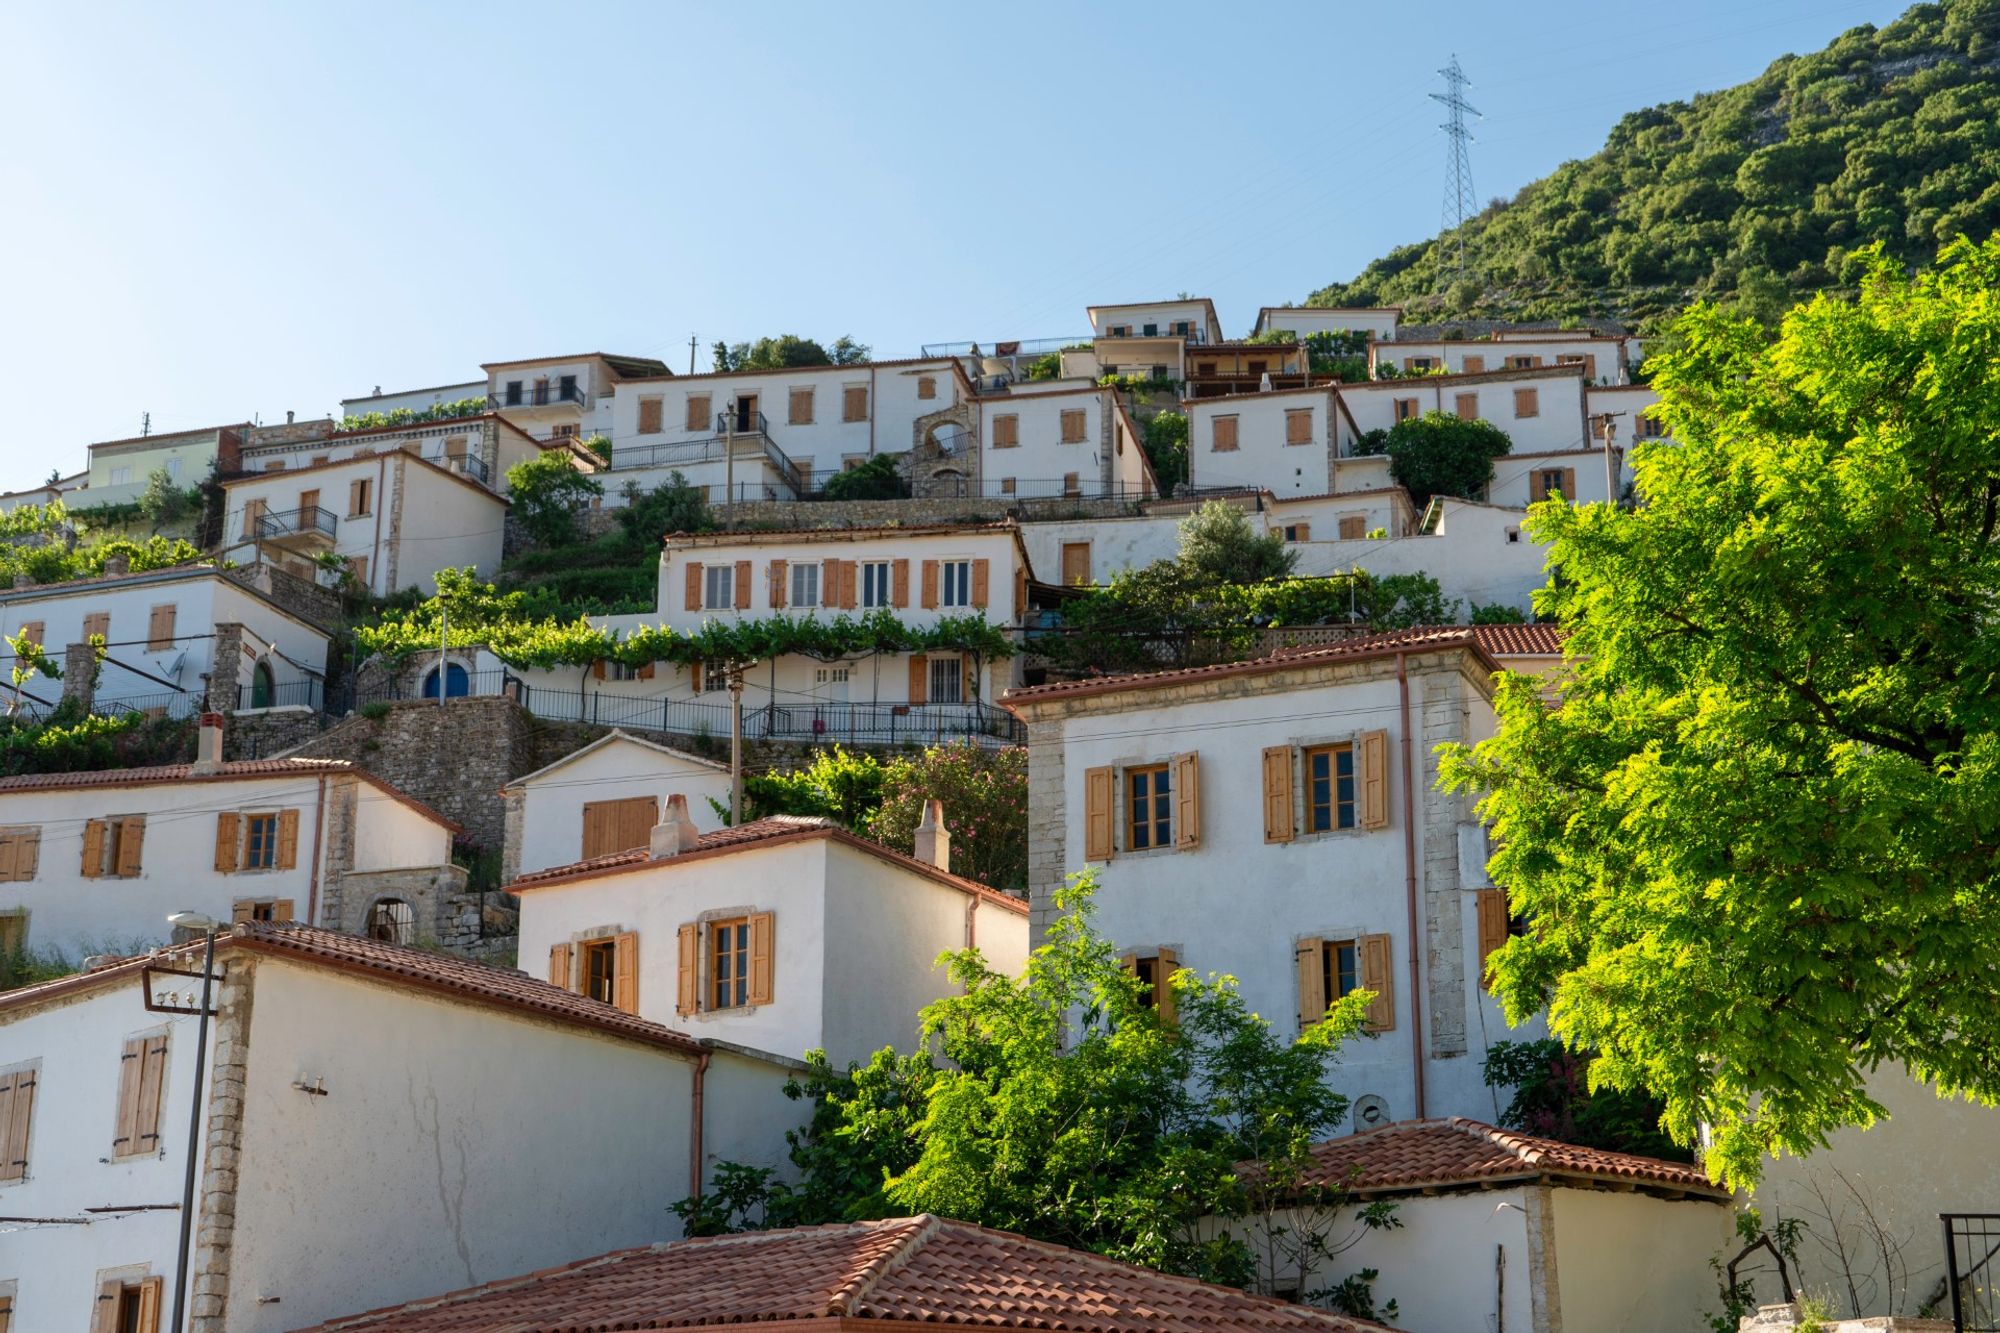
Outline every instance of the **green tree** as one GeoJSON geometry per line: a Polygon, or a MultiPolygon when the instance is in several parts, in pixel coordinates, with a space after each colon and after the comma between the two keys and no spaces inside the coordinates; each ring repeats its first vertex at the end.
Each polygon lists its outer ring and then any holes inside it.
{"type": "Polygon", "coordinates": [[[1201,505],[1185,516],[1178,525],[1179,563],[1196,580],[1217,583],[1251,583],[1288,576],[1298,560],[1295,552],[1288,550],[1282,534],[1256,531],[1241,509],[1225,500],[1212,500],[1201,505]]]}
{"type": "Polygon", "coordinates": [[[562,546],[576,541],[576,513],[594,497],[602,495],[602,485],[590,474],[580,471],[566,452],[551,450],[512,466],[506,474],[512,511],[529,533],[544,546],[562,546]]]}
{"type": "MultiPolygon", "coordinates": [[[[830,749],[816,749],[809,764],[795,770],[746,776],[744,783],[745,821],[776,814],[829,817],[850,829],[863,832],[881,804],[886,770],[880,760],[866,752],[849,752],[837,745],[830,749]]],[[[727,815],[727,804],[711,801],[719,814],[727,815]]]]}
{"type": "Polygon", "coordinates": [[[835,473],[823,484],[822,493],[827,500],[884,499],[907,498],[910,493],[893,454],[878,454],[862,463],[835,473]]]}
{"type": "Polygon", "coordinates": [[[1511,1089],[1511,1099],[1498,1120],[1499,1125],[1576,1145],[1680,1161],[1692,1160],[1692,1153],[1660,1130],[1661,1103],[1641,1089],[1590,1088],[1589,1069],[1595,1058],[1590,1052],[1570,1052],[1556,1039],[1520,1042],[1502,1041],[1491,1044],[1482,1068],[1486,1086],[1511,1089]]]}
{"type": "Polygon", "coordinates": [[[1467,499],[1481,499],[1492,479],[1494,462],[1512,449],[1508,434],[1485,420],[1466,421],[1453,414],[1435,411],[1394,424],[1384,444],[1393,479],[1408,490],[1414,503],[1421,509],[1435,494],[1467,499]]]}
{"type": "Polygon", "coordinates": [[[918,756],[893,758],[880,773],[877,809],[867,818],[867,833],[878,842],[899,851],[910,852],[926,799],[940,799],[952,841],[953,871],[996,889],[1026,892],[1028,835],[1027,754],[1023,747],[983,748],[968,740],[926,749],[918,756]]]}
{"type": "Polygon", "coordinates": [[[719,371],[777,369],[814,366],[862,364],[871,360],[871,348],[844,335],[836,340],[830,350],[815,340],[786,334],[758,339],[755,343],[726,344],[720,341],[713,345],[714,370],[719,371]]]}
{"type": "Polygon", "coordinates": [[[1179,411],[1165,410],[1154,414],[1144,425],[1143,447],[1161,493],[1169,496],[1188,479],[1189,466],[1188,457],[1189,419],[1179,411]]]}
{"type": "Polygon", "coordinates": [[[7,713],[9,717],[15,716],[22,701],[21,691],[26,682],[38,674],[49,680],[61,680],[62,671],[39,643],[24,629],[4,640],[11,651],[10,675],[12,690],[8,700],[7,713]]]}
{"type": "Polygon", "coordinates": [[[149,473],[147,486],[138,503],[142,515],[155,530],[176,523],[189,514],[194,507],[196,492],[178,487],[164,467],[149,473]]]}
{"type": "Polygon", "coordinates": [[[1372,631],[1380,632],[1417,626],[1450,624],[1456,622],[1459,601],[1445,597],[1437,579],[1422,572],[1408,574],[1373,576],[1358,581],[1357,599],[1360,615],[1372,631]]]}
{"type": "Polygon", "coordinates": [[[1865,1083],[1902,1067],[1945,1092],[2000,1099],[2000,880],[2000,704],[1990,682],[2000,646],[1992,615],[2000,579],[2000,241],[1949,246],[1934,272],[1912,279],[1886,254],[1873,255],[1857,301],[1820,298],[1791,312],[1773,344],[1755,323],[1700,306],[1680,323],[1680,350],[1660,356],[1655,379],[1675,444],[1636,448],[1639,507],[1539,505],[1529,520],[1555,575],[1537,603],[1572,631],[1562,707],[1543,706],[1540,681],[1504,676],[1497,687],[1498,735],[1475,749],[1445,752],[1443,782],[1479,794],[1500,846],[1489,868],[1529,925],[1494,956],[1498,992],[1514,1019],[1547,1008],[1551,1030],[1573,1049],[1593,1050],[1592,1088],[1647,1089],[1664,1104],[1663,1127],[1682,1145],[1709,1126],[1708,1166],[1735,1184],[1755,1181],[1766,1152],[1810,1153],[1836,1128],[1867,1125],[1882,1111],[1865,1083]]]}

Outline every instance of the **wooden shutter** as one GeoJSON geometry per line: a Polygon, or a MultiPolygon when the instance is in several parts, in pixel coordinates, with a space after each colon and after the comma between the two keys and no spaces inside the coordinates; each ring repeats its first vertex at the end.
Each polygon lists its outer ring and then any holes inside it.
{"type": "Polygon", "coordinates": [[[138,1285],[138,1300],[137,1333],[159,1333],[160,1310],[164,1278],[155,1276],[143,1279],[138,1285]]]}
{"type": "Polygon", "coordinates": [[[690,394],[686,401],[686,416],[685,429],[690,432],[707,432],[710,428],[710,412],[711,396],[706,394],[690,394]]]}
{"type": "Polygon", "coordinates": [[[678,952],[676,1012],[682,1016],[696,1012],[699,990],[698,944],[699,940],[697,924],[688,923],[678,926],[677,937],[678,952]]]}
{"type": "Polygon", "coordinates": [[[858,562],[850,560],[841,561],[841,609],[856,609],[859,598],[858,562]]]}
{"type": "Polygon", "coordinates": [[[44,646],[45,628],[45,623],[41,621],[23,622],[20,633],[30,642],[37,646],[44,646]]]}
{"type": "Polygon", "coordinates": [[[638,399],[638,416],[637,433],[642,434],[661,433],[663,428],[663,400],[659,397],[647,397],[638,399]]]}
{"type": "Polygon", "coordinates": [[[1177,1025],[1174,994],[1170,979],[1173,973],[1179,966],[1178,956],[1174,950],[1165,947],[1158,949],[1154,968],[1153,989],[1154,1007],[1161,1023],[1169,1028],[1177,1025]]]}
{"type": "Polygon", "coordinates": [[[928,376],[919,377],[917,396],[918,400],[932,400],[936,398],[936,381],[934,377],[928,376]]]}
{"type": "Polygon", "coordinates": [[[1582,362],[1585,368],[1587,379],[1596,380],[1596,359],[1594,354],[1585,354],[1582,358],[1582,362]]]}
{"type": "Polygon", "coordinates": [[[1505,892],[1497,888],[1479,889],[1476,896],[1479,970],[1482,985],[1487,985],[1487,964],[1492,953],[1507,942],[1509,920],[1505,892]]]}
{"type": "Polygon", "coordinates": [[[160,1144],[159,1126],[162,1094],[166,1069],[168,1039],[165,1034],[158,1034],[144,1039],[144,1054],[142,1062],[134,1143],[137,1152],[155,1152],[160,1144]]]}
{"type": "Polygon", "coordinates": [[[613,1005],[622,1011],[635,1016],[638,1012],[638,978],[639,936],[635,931],[617,934],[614,941],[613,980],[613,1005]]]}
{"type": "Polygon", "coordinates": [[[1469,355],[1464,357],[1462,362],[1463,372],[1469,374],[1483,373],[1485,369],[1485,359],[1483,355],[1469,355]]]}
{"type": "Polygon", "coordinates": [[[359,516],[364,512],[362,507],[364,480],[360,479],[350,481],[349,499],[347,507],[347,516],[351,518],[359,516]]]}
{"type": "Polygon", "coordinates": [[[1338,535],[1343,540],[1351,540],[1366,539],[1366,519],[1362,516],[1345,516],[1338,521],[1338,535]]]}
{"type": "Polygon", "coordinates": [[[254,912],[256,905],[255,900],[243,899],[235,901],[232,905],[231,919],[233,924],[239,924],[255,920],[254,912]]]}
{"type": "Polygon", "coordinates": [[[277,869],[288,870],[296,868],[299,825],[299,812],[295,807],[279,811],[278,819],[277,869]]]}
{"type": "Polygon", "coordinates": [[[606,660],[601,658],[593,661],[591,665],[591,678],[602,681],[608,678],[608,668],[606,660]]]}
{"type": "Polygon", "coordinates": [[[788,424],[809,424],[813,423],[814,391],[811,387],[802,388],[794,387],[788,393],[788,424]]]}
{"type": "Polygon", "coordinates": [[[172,649],[175,640],[175,631],[177,608],[173,603],[151,607],[149,615],[148,651],[160,651],[172,649]]]}
{"type": "Polygon", "coordinates": [[[1014,617],[1017,622],[1025,623],[1028,613],[1028,580],[1027,571],[1024,566],[1016,566],[1014,581],[1014,617]]]}
{"type": "Polygon", "coordinates": [[[751,602],[752,560],[737,560],[735,564],[734,589],[734,608],[740,610],[749,609],[751,602]]]}
{"type": "Polygon", "coordinates": [[[867,390],[866,386],[848,386],[843,389],[843,421],[848,422],[859,422],[867,420],[868,411],[867,390]]]}
{"type": "Polygon", "coordinates": [[[123,1293],[123,1285],[119,1280],[111,1279],[100,1282],[90,1327],[91,1333],[116,1333],[118,1309],[123,1293]]]}
{"type": "Polygon", "coordinates": [[[1190,848],[1200,844],[1200,793],[1198,753],[1186,752],[1175,756],[1172,762],[1174,818],[1173,836],[1175,848],[1190,848]]]}
{"type": "Polygon", "coordinates": [[[934,609],[938,607],[939,601],[940,566],[938,560],[927,560],[922,562],[921,579],[921,606],[925,609],[934,609]]]}
{"type": "Polygon", "coordinates": [[[1391,1031],[1395,1026],[1393,963],[1390,936],[1383,934],[1362,936],[1357,942],[1361,986],[1376,994],[1368,1007],[1363,1030],[1374,1032],[1391,1031]]]}
{"type": "Polygon", "coordinates": [[[145,824],[143,817],[129,816],[120,819],[117,824],[115,875],[119,877],[136,877],[141,873],[143,844],[145,824]]]}
{"type": "Polygon", "coordinates": [[[278,899],[272,903],[272,920],[278,922],[288,922],[294,920],[294,901],[289,899],[278,899]]]}
{"type": "Polygon", "coordinates": [[[1515,389],[1513,394],[1514,404],[1514,417],[1519,418],[1532,418],[1538,416],[1538,390],[1532,387],[1515,389]]]}
{"type": "Polygon", "coordinates": [[[32,881],[38,876],[40,829],[36,828],[21,833],[15,840],[15,853],[14,872],[17,880],[32,881]]]}
{"type": "Polygon", "coordinates": [[[550,947],[547,978],[551,984],[566,990],[571,989],[571,965],[572,949],[570,943],[558,943],[550,947]]]}
{"type": "Polygon", "coordinates": [[[1080,472],[1069,472],[1064,474],[1062,485],[1063,495],[1067,497],[1076,497],[1081,495],[1080,472]]]}
{"type": "Polygon", "coordinates": [[[0,1181],[24,1180],[28,1156],[29,1133],[38,1071],[24,1068],[9,1075],[0,1075],[0,1181]]]}
{"type": "Polygon", "coordinates": [[[127,1155],[135,1151],[136,1126],[146,1044],[144,1038],[130,1038],[124,1042],[121,1058],[113,1157],[127,1155]]]}
{"type": "Polygon", "coordinates": [[[1363,733],[1359,739],[1361,787],[1360,827],[1370,830],[1386,828],[1389,822],[1388,773],[1388,734],[1385,729],[1363,733]]]}
{"type": "Polygon", "coordinates": [[[1276,746],[1263,749],[1264,840],[1268,843],[1290,842],[1294,835],[1293,751],[1290,746],[1276,746]]]}
{"type": "Polygon", "coordinates": [[[1061,411],[1060,419],[1061,443],[1081,443],[1087,439],[1087,428],[1086,413],[1082,410],[1070,409],[1061,411]]]}
{"type": "Polygon", "coordinates": [[[897,558],[892,563],[892,603],[895,608],[904,609],[909,606],[910,588],[910,561],[906,558],[897,558]]]}
{"type": "Polygon", "coordinates": [[[1476,420],[1478,416],[1478,394],[1471,392],[1463,392],[1455,395],[1455,413],[1459,419],[1466,421],[1476,420]]]}
{"type": "Polygon", "coordinates": [[[1212,426],[1212,448],[1216,451],[1230,451],[1238,448],[1238,418],[1234,415],[1213,417],[1212,426]]]}
{"type": "Polygon", "coordinates": [[[1310,409],[1289,409],[1285,413],[1286,445],[1301,445],[1310,443],[1312,436],[1312,413],[1310,409]]]}
{"type": "Polygon", "coordinates": [[[1106,766],[1085,770],[1085,860],[1102,861],[1112,859],[1115,849],[1116,773],[1114,768],[1106,766]]]}
{"type": "Polygon", "coordinates": [[[977,558],[972,563],[972,578],[971,605],[975,608],[986,608],[989,601],[990,560],[986,558],[977,558]]]}
{"type": "Polygon", "coordinates": [[[1292,526],[1292,534],[1290,539],[1297,542],[1306,542],[1311,540],[1311,530],[1310,523],[1302,521],[1292,526]]]}
{"type": "Polygon", "coordinates": [[[656,672],[656,662],[648,661],[639,667],[634,674],[637,680],[651,680],[655,678],[656,672]]]}
{"type": "Polygon", "coordinates": [[[773,1000],[774,972],[774,913],[754,913],[750,918],[750,966],[747,1004],[754,1006],[769,1004],[773,1000]]]}
{"type": "Polygon", "coordinates": [[[685,568],[685,588],[684,609],[688,611],[700,611],[703,605],[703,565],[699,562],[689,562],[685,568]]]}
{"type": "Polygon", "coordinates": [[[1561,472],[1562,493],[1566,501],[1572,504],[1576,503],[1576,473],[1574,468],[1563,468],[1561,472]]]}
{"type": "Polygon", "coordinates": [[[914,705],[927,703],[928,669],[928,659],[925,654],[917,653],[908,658],[908,702],[914,705]]]}
{"type": "Polygon", "coordinates": [[[1413,356],[1405,356],[1402,360],[1402,367],[1405,372],[1415,371],[1417,358],[1413,356]]]}
{"type": "Polygon", "coordinates": [[[1323,1020],[1329,1003],[1325,990],[1323,942],[1320,938],[1305,938],[1298,941],[1295,948],[1299,1024],[1302,1031],[1323,1020]]]}
{"type": "Polygon", "coordinates": [[[81,861],[81,874],[86,878],[96,878],[102,876],[104,868],[105,840],[108,829],[107,820],[91,819],[85,823],[81,861]]]}
{"type": "Polygon", "coordinates": [[[699,661],[688,664],[692,692],[698,695],[703,692],[703,664],[699,661]]]}
{"type": "Polygon", "coordinates": [[[978,675],[974,655],[967,653],[962,658],[962,699],[968,702],[974,701],[979,698],[978,675]]]}
{"type": "Polygon", "coordinates": [[[994,448],[1014,447],[1018,445],[1018,414],[998,414],[993,418],[992,443],[994,448]]]}
{"type": "Polygon", "coordinates": [[[221,812],[217,818],[213,865],[216,871],[225,873],[234,872],[239,868],[239,816],[233,812],[221,812]]]}
{"type": "Polygon", "coordinates": [[[788,562],[783,559],[774,559],[769,562],[769,605],[773,610],[783,609],[787,604],[787,592],[786,581],[788,574],[788,562]]]}

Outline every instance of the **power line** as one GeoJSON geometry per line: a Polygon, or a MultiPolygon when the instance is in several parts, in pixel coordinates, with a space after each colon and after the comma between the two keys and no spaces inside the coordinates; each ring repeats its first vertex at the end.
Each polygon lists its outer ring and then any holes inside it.
{"type": "Polygon", "coordinates": [[[1440,127],[1447,136],[1446,184],[1441,219],[1441,235],[1455,233],[1456,243],[1455,267],[1449,276],[1443,263],[1437,265],[1436,288],[1441,291],[1451,282],[1463,281],[1468,275],[1465,248],[1465,224],[1477,212],[1469,154],[1472,137],[1466,126],[1466,115],[1482,115],[1463,98],[1463,90],[1470,84],[1454,52],[1449,66],[1437,72],[1447,81],[1447,92],[1427,94],[1430,98],[1444,105],[1450,112],[1449,120],[1440,127]]]}

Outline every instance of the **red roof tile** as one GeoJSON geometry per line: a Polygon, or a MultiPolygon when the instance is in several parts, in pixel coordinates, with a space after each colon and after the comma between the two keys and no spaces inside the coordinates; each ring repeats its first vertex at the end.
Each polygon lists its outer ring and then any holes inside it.
{"type": "Polygon", "coordinates": [[[370,783],[394,799],[456,833],[463,832],[462,826],[394,785],[347,760],[296,757],[224,762],[211,773],[197,774],[189,763],[145,767],[31,774],[0,778],[0,795],[19,792],[144,786],[188,782],[218,782],[350,774],[370,783]]]}
{"type": "Polygon", "coordinates": [[[1005,1233],[929,1216],[688,1240],[619,1252],[390,1309],[369,1312],[317,1326],[316,1333],[348,1329],[424,1333],[543,1333],[775,1324],[802,1320],[930,1325],[1102,1333],[1217,1333],[1221,1330],[1346,1331],[1381,1329],[1380,1325],[1177,1277],[1005,1233]]]}
{"type": "Polygon", "coordinates": [[[1461,1117],[1402,1121],[1313,1146],[1314,1165],[1300,1182],[1305,1187],[1340,1187],[1363,1194],[1441,1187],[1460,1187],[1553,1177],[1648,1185],[1730,1199],[1729,1191],[1711,1183],[1700,1166],[1584,1147],[1503,1129],[1461,1117]]]}
{"type": "Polygon", "coordinates": [[[1566,631],[1553,624],[1508,624],[1471,626],[1474,637],[1488,653],[1496,657],[1515,655],[1540,656],[1558,656],[1562,654],[1566,631]]]}

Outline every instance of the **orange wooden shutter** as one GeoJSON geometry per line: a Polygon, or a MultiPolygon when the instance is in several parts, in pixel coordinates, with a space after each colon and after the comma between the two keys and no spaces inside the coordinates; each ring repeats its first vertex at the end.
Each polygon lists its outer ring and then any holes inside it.
{"type": "Polygon", "coordinates": [[[661,433],[663,426],[663,400],[658,397],[639,398],[637,431],[641,434],[661,433]]]}
{"type": "Polygon", "coordinates": [[[294,902],[290,899],[280,899],[273,902],[272,921],[285,922],[294,920],[294,902]]]}
{"type": "Polygon", "coordinates": [[[860,422],[867,420],[867,390],[865,386],[849,386],[843,389],[843,421],[848,422],[860,422]]]}
{"type": "Polygon", "coordinates": [[[737,560],[735,564],[734,591],[734,608],[740,610],[749,609],[751,602],[752,560],[737,560]]]}
{"type": "Polygon", "coordinates": [[[1374,993],[1375,997],[1368,1005],[1364,1029],[1373,1032],[1393,1031],[1395,1024],[1393,960],[1390,937],[1384,934],[1362,936],[1357,942],[1361,986],[1374,993]]]}
{"type": "Polygon", "coordinates": [[[116,1279],[108,1279],[99,1284],[89,1333],[117,1333],[118,1307],[122,1299],[123,1283],[116,1279]]]}
{"type": "Polygon", "coordinates": [[[998,414],[993,418],[992,435],[992,445],[996,448],[1018,446],[1018,414],[998,414]]]}
{"type": "Polygon", "coordinates": [[[972,562],[972,584],[971,605],[976,608],[985,608],[989,601],[990,559],[978,558],[972,562]]]}
{"type": "Polygon", "coordinates": [[[1508,914],[1505,892],[1497,888],[1479,889],[1476,896],[1479,970],[1482,985],[1488,985],[1487,968],[1490,955],[1506,943],[1508,936],[1508,914]]]}
{"type": "Polygon", "coordinates": [[[593,661],[591,665],[591,677],[598,680],[604,680],[608,678],[608,668],[606,660],[601,658],[593,661]]]}
{"type": "Polygon", "coordinates": [[[1200,793],[1198,753],[1187,752],[1175,756],[1173,761],[1174,841],[1175,848],[1190,848],[1198,845],[1200,840],[1200,793]]]}
{"type": "Polygon", "coordinates": [[[922,562],[921,606],[925,609],[936,609],[939,604],[940,565],[938,560],[927,560],[922,562]]]}
{"type": "Polygon", "coordinates": [[[1366,518],[1361,516],[1347,516],[1340,519],[1338,525],[1338,535],[1343,540],[1366,539],[1366,518]]]}
{"type": "Polygon", "coordinates": [[[299,827],[299,810],[292,808],[280,810],[278,818],[277,868],[283,870],[294,869],[297,864],[297,850],[299,827]]]}
{"type": "Polygon", "coordinates": [[[636,678],[640,680],[653,680],[656,674],[656,662],[648,661],[639,667],[635,673],[636,678]]]}
{"type": "Polygon", "coordinates": [[[1291,540],[1299,542],[1306,542],[1311,540],[1311,530],[1309,522],[1303,521],[1291,526],[1293,530],[1291,540]]]}
{"type": "Polygon", "coordinates": [[[702,566],[700,562],[688,562],[685,571],[685,611],[700,611],[703,605],[702,566]]]}
{"type": "Polygon", "coordinates": [[[1171,1027],[1176,1025],[1175,999],[1171,982],[1172,975],[1180,966],[1177,951],[1163,947],[1156,952],[1153,980],[1153,995],[1155,1011],[1162,1025],[1171,1027]]]}
{"type": "Polygon", "coordinates": [[[117,826],[115,874],[119,877],[137,877],[141,872],[145,820],[135,816],[119,819],[117,826]]]}
{"type": "Polygon", "coordinates": [[[1463,358],[1463,372],[1468,374],[1483,373],[1485,369],[1485,359],[1483,355],[1474,356],[1470,355],[1463,358]]]}
{"type": "Polygon", "coordinates": [[[1562,491],[1564,498],[1572,504],[1576,503],[1576,473],[1574,468],[1564,468],[1562,472],[1562,491]]]}
{"type": "Polygon", "coordinates": [[[1289,842],[1294,837],[1293,792],[1293,752],[1290,746],[1265,747],[1263,754],[1264,838],[1267,843],[1289,842]]]}
{"type": "Polygon", "coordinates": [[[234,872],[239,868],[238,815],[233,812],[220,812],[217,817],[213,867],[218,872],[234,872]]]}
{"type": "Polygon", "coordinates": [[[0,1075],[0,1181],[24,1179],[28,1157],[29,1133],[38,1071],[23,1068],[10,1075],[0,1075]]]}
{"type": "Polygon", "coordinates": [[[130,1038],[124,1042],[121,1057],[113,1156],[122,1156],[133,1153],[146,1043],[144,1038],[130,1038]]]}
{"type": "Polygon", "coordinates": [[[917,396],[919,400],[933,400],[936,396],[936,381],[934,377],[925,376],[919,378],[917,396]]]}
{"type": "Polygon", "coordinates": [[[1373,830],[1387,827],[1389,822],[1388,777],[1388,735],[1385,729],[1363,733],[1360,739],[1360,751],[1362,782],[1360,821],[1362,828],[1373,830]]]}
{"type": "Polygon", "coordinates": [[[1517,388],[1514,392],[1514,415],[1518,418],[1531,418],[1538,416],[1538,390],[1534,388],[1517,388]]]}
{"type": "Polygon", "coordinates": [[[1309,937],[1299,940],[1295,946],[1295,962],[1297,982],[1299,1019],[1301,1030],[1311,1027],[1324,1019],[1329,1002],[1326,995],[1322,939],[1309,937]]]}
{"type": "Polygon", "coordinates": [[[769,564],[769,604],[772,609],[783,609],[787,604],[787,594],[786,581],[789,562],[783,559],[773,559],[769,564]]]}
{"type": "Polygon", "coordinates": [[[1477,419],[1478,411],[1478,394],[1468,392],[1455,395],[1455,413],[1461,420],[1472,421],[1477,419]]]}
{"type": "Polygon", "coordinates": [[[149,612],[148,651],[160,651],[172,648],[175,640],[175,626],[178,608],[172,604],[153,606],[149,612]]]}
{"type": "Polygon", "coordinates": [[[1089,861],[1109,860],[1113,857],[1115,848],[1116,773],[1113,767],[1088,768],[1085,773],[1085,859],[1089,861]]]}
{"type": "Polygon", "coordinates": [[[928,659],[925,654],[917,653],[909,657],[908,674],[908,701],[912,704],[923,704],[927,702],[928,668],[928,659]]]}
{"type": "Polygon", "coordinates": [[[20,632],[31,643],[39,647],[44,645],[45,627],[44,621],[24,622],[20,632]]]}
{"type": "Polygon", "coordinates": [[[104,846],[108,825],[104,820],[92,819],[87,821],[84,830],[81,861],[81,874],[86,878],[101,877],[104,869],[104,846]]]}
{"type": "Polygon", "coordinates": [[[126,1152],[147,1153],[157,1151],[160,1141],[159,1125],[162,1091],[166,1066],[167,1038],[163,1033],[138,1040],[142,1055],[138,1063],[131,1139],[126,1152]]]}
{"type": "Polygon", "coordinates": [[[1017,622],[1024,622],[1028,611],[1028,575],[1025,567],[1017,566],[1015,570],[1014,591],[1014,616],[1017,622]]]}
{"type": "Polygon", "coordinates": [[[813,420],[814,392],[811,388],[795,388],[789,390],[788,401],[788,424],[811,424],[813,420]]]}
{"type": "Polygon", "coordinates": [[[1233,415],[1214,417],[1212,425],[1212,448],[1218,451],[1230,451],[1238,448],[1238,418],[1233,415]]]}
{"type": "Polygon", "coordinates": [[[1594,354],[1586,354],[1583,358],[1587,378],[1592,380],[1596,379],[1596,358],[1594,354]]]}
{"type": "Polygon", "coordinates": [[[686,401],[686,415],[685,430],[692,432],[702,432],[710,429],[710,410],[711,396],[704,394],[690,394],[686,401]]]}
{"type": "Polygon", "coordinates": [[[571,987],[571,945],[567,943],[560,943],[550,946],[547,979],[551,984],[567,990],[571,987]]]}
{"type": "Polygon", "coordinates": [[[910,561],[905,558],[898,558],[892,562],[892,603],[894,607],[901,609],[909,607],[910,587],[910,561]]]}
{"type": "Polygon", "coordinates": [[[1310,409],[1291,409],[1285,413],[1286,441],[1287,445],[1299,445],[1311,443],[1312,414],[1310,409]]]}
{"type": "Polygon", "coordinates": [[[1061,435],[1061,443],[1080,443],[1085,441],[1087,424],[1085,411],[1072,409],[1062,411],[1060,419],[1061,435]]]}
{"type": "Polygon", "coordinates": [[[767,912],[750,916],[750,964],[747,1003],[754,1006],[769,1004],[773,1000],[774,964],[774,914],[767,912]]]}
{"type": "Polygon", "coordinates": [[[698,694],[703,693],[703,664],[699,662],[688,663],[692,692],[698,694]]]}
{"type": "Polygon", "coordinates": [[[633,931],[617,935],[614,942],[613,979],[613,1002],[615,1007],[629,1014],[638,1014],[638,973],[639,935],[633,931]]]}
{"type": "Polygon", "coordinates": [[[160,1310],[164,1278],[155,1276],[143,1279],[138,1285],[137,1333],[159,1333],[160,1310]]]}
{"type": "Polygon", "coordinates": [[[699,990],[698,927],[693,923],[679,925],[677,933],[678,955],[676,1012],[681,1015],[691,1014],[697,1011],[699,990]]]}

